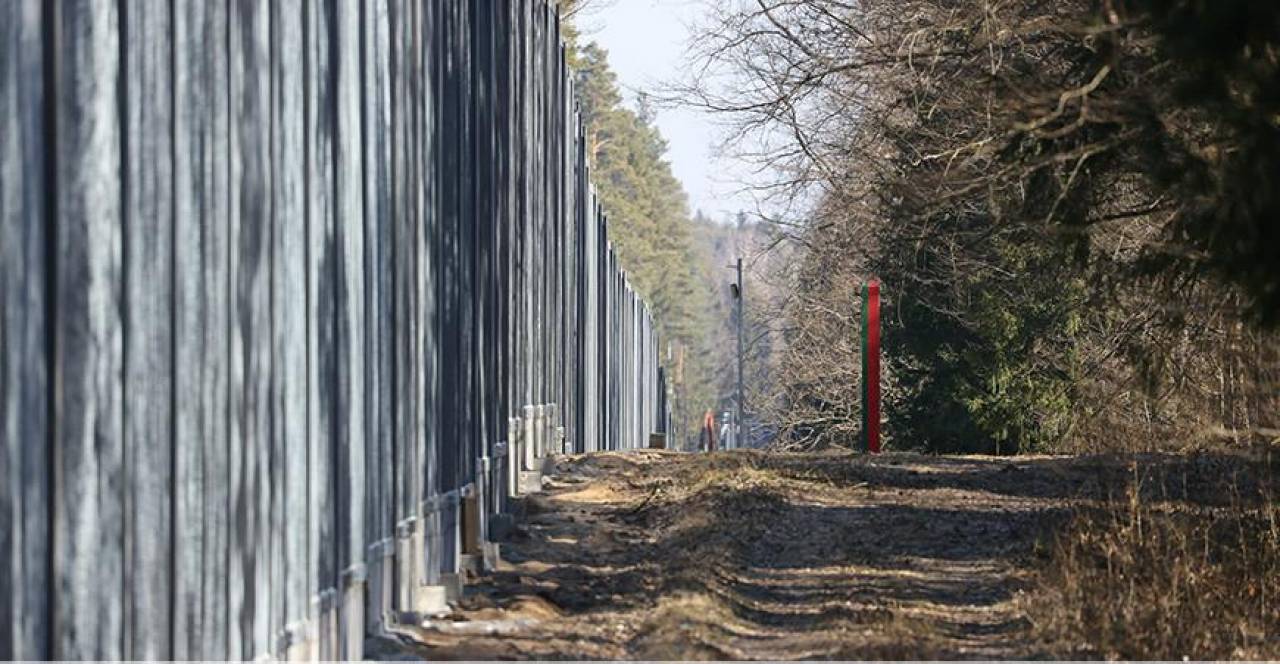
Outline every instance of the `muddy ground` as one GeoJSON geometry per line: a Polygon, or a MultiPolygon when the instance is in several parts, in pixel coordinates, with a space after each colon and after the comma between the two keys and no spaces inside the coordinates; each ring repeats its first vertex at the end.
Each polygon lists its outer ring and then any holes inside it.
{"type": "Polygon", "coordinates": [[[701,454],[647,451],[566,458],[546,481],[544,493],[524,498],[521,525],[503,548],[501,569],[472,580],[458,611],[412,630],[411,641],[374,655],[431,659],[827,659],[1040,658],[1056,654],[1037,642],[1022,606],[1053,535],[1075,505],[1095,499],[1130,471],[1126,464],[1102,458],[1023,457],[1015,458],[769,454],[747,451],[701,454]]]}

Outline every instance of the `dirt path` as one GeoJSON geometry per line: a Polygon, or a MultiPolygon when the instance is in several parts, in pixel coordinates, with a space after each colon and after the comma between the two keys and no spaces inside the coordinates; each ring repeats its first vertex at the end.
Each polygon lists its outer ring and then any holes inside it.
{"type": "Polygon", "coordinates": [[[1080,459],[1023,457],[1014,460],[974,457],[791,455],[737,452],[708,455],[640,452],[580,457],[562,460],[543,494],[526,498],[523,525],[503,548],[504,566],[469,585],[462,607],[451,616],[424,624],[402,655],[432,659],[569,658],[577,659],[1030,658],[1046,655],[1033,644],[1017,603],[1053,526],[1064,518],[1070,501],[1095,493],[1108,474],[1125,472],[1123,467],[1080,459]]]}

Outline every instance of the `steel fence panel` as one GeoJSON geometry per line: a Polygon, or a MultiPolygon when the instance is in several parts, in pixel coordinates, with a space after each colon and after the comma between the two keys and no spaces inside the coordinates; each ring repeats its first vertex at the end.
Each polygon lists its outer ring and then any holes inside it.
{"type": "Polygon", "coordinates": [[[47,243],[51,240],[47,219],[52,210],[52,183],[47,181],[51,131],[45,112],[45,70],[49,65],[42,42],[50,27],[44,15],[54,9],[35,0],[17,0],[0,4],[0,263],[0,378],[0,599],[0,659],[40,659],[46,653],[50,571],[48,544],[49,502],[52,456],[49,441],[54,422],[50,421],[49,326],[46,304],[52,287],[47,243]]]}
{"type": "Polygon", "coordinates": [[[363,638],[427,606],[434,590],[452,583],[496,514],[509,512],[522,472],[537,475],[547,454],[644,446],[649,431],[665,427],[665,388],[652,316],[622,270],[591,181],[589,148],[554,5],[543,0],[479,3],[458,0],[155,4],[128,0],[42,4],[24,0],[0,6],[5,66],[0,71],[4,140],[0,142],[3,330],[0,518],[13,525],[0,534],[0,593],[16,599],[0,609],[0,656],[155,658],[360,657],[363,638]]]}

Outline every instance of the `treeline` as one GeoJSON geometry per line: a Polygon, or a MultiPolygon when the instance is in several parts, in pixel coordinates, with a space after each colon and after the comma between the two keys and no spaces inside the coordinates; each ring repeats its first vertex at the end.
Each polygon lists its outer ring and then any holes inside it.
{"type": "Polygon", "coordinates": [[[585,129],[593,182],[610,224],[611,238],[623,268],[653,310],[664,352],[670,347],[672,357],[664,359],[672,391],[673,435],[679,445],[695,441],[704,411],[715,407],[718,396],[716,374],[719,354],[714,335],[712,292],[702,276],[703,256],[695,242],[686,193],[665,159],[667,144],[655,124],[653,112],[641,102],[638,109],[629,108],[621,93],[616,75],[610,68],[604,48],[581,37],[572,22],[581,0],[561,4],[570,65],[575,72],[576,94],[585,129]]]}
{"type": "Polygon", "coordinates": [[[1204,3],[1133,0],[1021,0],[997,4],[950,0],[764,1],[722,7],[700,42],[702,60],[684,98],[737,121],[742,154],[778,174],[779,232],[803,251],[785,272],[786,359],[777,375],[781,410],[775,415],[795,442],[849,444],[858,418],[854,302],[857,285],[873,275],[885,282],[886,431],[892,447],[1004,453],[1148,447],[1220,436],[1277,438],[1280,407],[1280,223],[1280,191],[1273,184],[1280,164],[1280,4],[1256,1],[1204,3]]]}

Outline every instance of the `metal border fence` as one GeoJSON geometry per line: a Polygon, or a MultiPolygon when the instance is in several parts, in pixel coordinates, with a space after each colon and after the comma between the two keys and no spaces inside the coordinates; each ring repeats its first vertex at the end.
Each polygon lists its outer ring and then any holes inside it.
{"type": "Polygon", "coordinates": [[[383,632],[448,597],[462,569],[492,556],[487,540],[551,454],[640,447],[667,419],[654,320],[620,269],[592,183],[555,7],[544,0],[63,0],[9,0],[0,4],[0,599],[0,659],[219,659],[360,657],[364,636],[383,632]]]}

